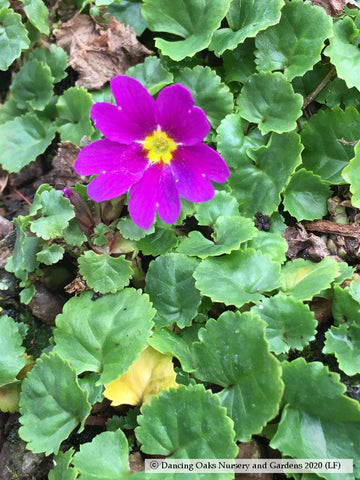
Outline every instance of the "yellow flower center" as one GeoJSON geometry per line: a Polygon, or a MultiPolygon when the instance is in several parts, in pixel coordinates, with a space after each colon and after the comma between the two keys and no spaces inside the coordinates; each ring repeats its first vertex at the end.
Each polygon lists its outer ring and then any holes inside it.
{"type": "Polygon", "coordinates": [[[173,152],[177,150],[177,145],[175,141],[164,132],[160,130],[155,130],[152,134],[147,136],[143,142],[143,146],[146,152],[148,159],[152,162],[158,163],[163,162],[169,164],[173,157],[173,152]]]}

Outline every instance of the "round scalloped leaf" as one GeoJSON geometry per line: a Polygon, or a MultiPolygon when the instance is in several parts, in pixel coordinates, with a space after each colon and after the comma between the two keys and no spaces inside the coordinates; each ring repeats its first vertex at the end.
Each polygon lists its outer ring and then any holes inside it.
{"type": "Polygon", "coordinates": [[[78,258],[79,268],[80,273],[83,277],[90,288],[97,292],[104,294],[109,293],[114,293],[122,289],[128,285],[133,272],[131,265],[131,261],[126,260],[123,256],[115,257],[105,254],[97,254],[90,249],[78,258]]]}
{"type": "Polygon", "coordinates": [[[28,448],[35,453],[43,452],[47,455],[58,451],[61,442],[66,439],[80,421],[82,430],[84,423],[90,412],[91,406],[87,399],[88,394],[80,388],[77,380],[76,371],[63,359],[54,352],[48,356],[44,354],[37,360],[35,365],[22,384],[22,391],[20,399],[20,411],[22,415],[20,419],[22,426],[19,430],[20,437],[28,443],[28,448]]]}
{"type": "Polygon", "coordinates": [[[46,240],[62,237],[64,229],[68,226],[71,219],[75,217],[74,208],[68,199],[63,196],[63,191],[52,189],[43,191],[41,193],[38,197],[39,199],[41,211],[41,216],[35,220],[31,220],[30,230],[38,236],[46,240]]]}
{"type": "Polygon", "coordinates": [[[232,190],[232,194],[238,201],[240,206],[240,210],[243,215],[252,216],[259,211],[264,214],[270,215],[277,210],[281,200],[281,194],[291,175],[301,162],[301,152],[303,147],[300,140],[300,136],[294,132],[280,134],[272,134],[266,146],[262,146],[256,150],[247,149],[247,154],[242,157],[237,168],[233,172],[229,179],[229,184],[232,190]]]}
{"type": "Polygon", "coordinates": [[[79,374],[86,371],[97,372],[101,373],[100,380],[102,384],[107,384],[120,377],[138,357],[147,344],[147,339],[151,336],[152,320],[155,314],[147,295],[133,289],[128,288],[116,293],[103,296],[92,302],[92,291],[83,292],[80,296],[71,298],[64,306],[63,313],[57,316],[54,337],[56,345],[53,350],[69,360],[79,374]]]}
{"type": "Polygon", "coordinates": [[[28,48],[30,44],[30,41],[27,35],[27,31],[22,22],[21,15],[17,14],[10,8],[3,6],[0,10],[0,49],[1,53],[0,58],[0,70],[6,71],[16,58],[20,56],[22,50],[28,48]]]}
{"type": "Polygon", "coordinates": [[[310,118],[304,127],[301,133],[302,141],[304,145],[303,160],[303,164],[306,169],[320,176],[322,180],[334,184],[341,184],[345,183],[342,174],[342,170],[347,166],[349,161],[354,157],[354,146],[350,143],[359,140],[360,122],[360,113],[353,107],[349,107],[345,111],[338,107],[332,109],[328,109],[320,110],[310,118]]]}
{"type": "Polygon", "coordinates": [[[283,70],[286,79],[290,81],[295,77],[303,75],[313,67],[320,59],[325,40],[333,35],[332,20],[323,8],[311,4],[302,0],[292,0],[291,3],[287,1],[281,12],[280,22],[257,35],[256,40],[256,61],[259,71],[266,71],[283,70]]]}
{"type": "Polygon", "coordinates": [[[217,151],[223,156],[230,168],[236,169],[244,163],[248,163],[247,158],[247,153],[248,149],[257,149],[265,144],[266,138],[262,136],[258,129],[251,129],[249,132],[249,123],[241,117],[237,112],[226,116],[217,129],[217,151]]]}
{"type": "Polygon", "coordinates": [[[346,16],[343,18],[337,20],[334,24],[334,36],[330,39],[330,43],[325,51],[325,55],[329,56],[333,64],[335,65],[338,77],[344,80],[349,88],[355,87],[360,91],[360,51],[358,47],[359,39],[359,30],[350,16],[346,16]]]}
{"type": "Polygon", "coordinates": [[[197,259],[190,258],[185,255],[178,253],[171,253],[159,257],[150,263],[146,278],[146,291],[149,295],[157,312],[154,318],[154,322],[157,327],[170,326],[175,323],[181,328],[191,324],[192,320],[197,315],[197,310],[201,300],[199,291],[195,287],[195,281],[192,275],[198,263],[197,259]]]}
{"type": "Polygon", "coordinates": [[[36,258],[39,262],[44,264],[47,265],[51,265],[58,262],[58,261],[62,259],[65,251],[64,247],[60,245],[56,244],[52,244],[52,245],[47,246],[41,250],[41,251],[36,254],[36,258]]]}
{"type": "Polygon", "coordinates": [[[351,202],[354,207],[360,207],[360,140],[356,145],[354,150],[355,156],[350,160],[349,164],[345,167],[341,173],[346,182],[350,183],[350,190],[352,194],[351,202]]]}
{"type": "Polygon", "coordinates": [[[236,200],[230,193],[223,191],[216,191],[214,197],[210,200],[206,202],[198,203],[196,211],[195,216],[198,221],[200,225],[213,225],[220,216],[235,216],[239,214],[239,209],[238,204],[236,200]]]}
{"type": "Polygon", "coordinates": [[[78,471],[75,469],[69,466],[72,461],[74,450],[75,449],[71,448],[65,452],[59,451],[53,460],[55,467],[49,471],[48,480],[75,480],[78,475],[78,471]]]}
{"type": "Polygon", "coordinates": [[[179,61],[186,57],[191,56],[207,47],[210,43],[214,31],[218,29],[229,7],[231,0],[173,0],[170,2],[167,0],[144,0],[141,10],[143,16],[147,22],[150,30],[158,32],[166,32],[180,37],[185,40],[169,41],[156,37],[155,42],[156,47],[160,49],[163,55],[167,55],[174,60],[179,61]]]}
{"type": "Polygon", "coordinates": [[[253,238],[256,234],[256,229],[252,220],[248,218],[237,216],[218,217],[214,225],[214,232],[212,235],[214,242],[206,238],[198,231],[194,231],[190,232],[189,236],[184,238],[178,247],[178,252],[193,256],[197,256],[201,258],[205,258],[211,256],[218,256],[225,253],[229,253],[234,250],[238,250],[241,244],[253,238]]]}
{"type": "Polygon", "coordinates": [[[50,68],[54,83],[56,83],[60,81],[67,76],[66,69],[68,66],[68,56],[64,49],[54,44],[51,44],[50,48],[46,46],[39,47],[31,51],[29,55],[29,60],[35,59],[42,62],[50,68]]]}
{"type": "Polygon", "coordinates": [[[172,229],[159,227],[155,227],[155,232],[150,234],[142,238],[137,242],[137,247],[141,250],[144,255],[149,255],[156,256],[164,254],[175,247],[178,241],[177,237],[172,229]]]}
{"type": "Polygon", "coordinates": [[[136,79],[142,83],[149,91],[151,95],[155,95],[164,87],[169,84],[173,82],[173,74],[168,71],[163,65],[160,59],[161,58],[148,56],[145,59],[143,63],[140,63],[132,67],[127,70],[126,75],[136,79]]]}
{"type": "Polygon", "coordinates": [[[226,50],[222,56],[223,66],[225,74],[225,78],[228,83],[233,82],[245,83],[249,76],[256,72],[255,58],[254,54],[255,46],[255,41],[253,38],[249,38],[239,45],[233,50],[226,50]]]}
{"type": "Polygon", "coordinates": [[[265,299],[260,303],[252,308],[251,312],[260,316],[267,324],[265,335],[270,344],[270,350],[277,354],[288,352],[290,348],[300,350],[311,341],[315,339],[317,323],[312,312],[310,311],[309,307],[302,302],[281,294],[265,299]]]}
{"type": "Polygon", "coordinates": [[[233,423],[226,414],[226,409],[221,406],[219,398],[208,390],[205,390],[203,385],[185,386],[181,385],[177,388],[161,392],[158,397],[153,397],[151,403],[142,406],[142,415],[138,417],[139,426],[134,430],[138,441],[143,444],[141,448],[144,453],[171,456],[170,458],[235,458],[238,449],[234,441],[233,423]]]}
{"type": "Polygon", "coordinates": [[[281,277],[281,284],[280,289],[286,294],[291,296],[296,300],[311,300],[311,298],[330,286],[331,282],[336,278],[339,273],[339,267],[337,261],[326,256],[324,259],[317,263],[299,258],[291,262],[286,263],[282,268],[281,277]]]}
{"type": "Polygon", "coordinates": [[[288,249],[288,243],[279,232],[258,231],[256,236],[254,238],[247,242],[246,247],[261,251],[261,253],[269,255],[272,260],[276,262],[283,263],[286,261],[286,253],[288,249]]]}
{"type": "Polygon", "coordinates": [[[36,59],[32,59],[23,65],[15,77],[11,85],[10,90],[15,101],[18,107],[24,109],[29,109],[29,107],[36,110],[43,110],[48,104],[53,94],[53,78],[49,67],[36,59]]]}
{"type": "MultiPolygon", "coordinates": [[[[284,401],[287,405],[284,409],[278,429],[270,444],[271,448],[278,448],[284,455],[299,458],[354,458],[354,474],[341,475],[348,480],[354,480],[360,475],[359,462],[360,440],[359,436],[360,420],[360,407],[358,402],[344,395],[346,388],[339,380],[339,375],[329,372],[328,368],[319,362],[307,364],[303,358],[299,358],[289,363],[283,362],[283,379],[285,383],[284,401]],[[294,435],[294,431],[301,432],[301,441],[294,435]]],[[[334,473],[323,473],[320,475],[328,480],[333,479],[334,473]]]]}
{"type": "Polygon", "coordinates": [[[133,221],[130,217],[122,217],[117,224],[117,228],[120,232],[123,238],[137,241],[156,231],[153,224],[149,229],[145,230],[138,226],[133,221]]]}
{"type": "Polygon", "coordinates": [[[209,48],[215,51],[215,55],[219,56],[226,50],[233,50],[239,44],[249,37],[255,37],[261,31],[278,22],[281,15],[281,9],[284,3],[283,0],[268,0],[265,2],[262,0],[233,0],[226,18],[230,28],[224,28],[217,30],[214,34],[209,48]]]}
{"type": "Polygon", "coordinates": [[[336,357],[338,361],[340,369],[348,375],[352,376],[360,372],[360,326],[354,325],[343,324],[338,327],[332,326],[325,334],[326,338],[325,345],[323,349],[323,353],[333,353],[336,357]]]}
{"type": "Polygon", "coordinates": [[[55,127],[48,121],[44,119],[41,120],[34,114],[29,113],[18,117],[1,125],[0,134],[0,142],[1,146],[0,155],[0,162],[3,168],[10,173],[18,172],[25,166],[36,159],[38,155],[42,154],[52,141],[55,135],[55,127]]]}
{"type": "Polygon", "coordinates": [[[234,305],[240,308],[244,304],[250,302],[256,302],[263,298],[263,293],[271,291],[279,287],[280,275],[280,265],[274,262],[266,255],[252,249],[248,248],[242,251],[235,251],[228,255],[203,260],[193,273],[196,280],[195,284],[202,294],[208,296],[215,302],[222,302],[228,305],[234,305]]]}
{"type": "Polygon", "coordinates": [[[0,387],[7,383],[14,381],[21,369],[25,366],[26,362],[24,355],[25,349],[22,345],[22,337],[14,320],[10,317],[6,315],[1,315],[0,318],[0,387]]]}
{"type": "MultiPolygon", "coordinates": [[[[335,321],[335,325],[339,326],[340,325],[347,321],[351,323],[356,323],[360,327],[360,304],[358,300],[352,295],[350,288],[342,288],[338,285],[335,285],[333,289],[334,294],[332,304],[332,314],[335,321]]],[[[350,287],[356,282],[355,280],[351,282],[350,287]]]]}
{"type": "Polygon", "coordinates": [[[302,114],[303,97],[299,94],[295,94],[292,86],[280,72],[267,72],[261,73],[253,74],[244,85],[238,98],[239,112],[241,116],[250,122],[257,123],[258,127],[263,135],[272,131],[279,133],[288,132],[296,128],[296,121],[302,114]]]}
{"type": "Polygon", "coordinates": [[[82,480],[97,480],[101,479],[112,480],[119,480],[128,479],[130,474],[129,465],[129,448],[127,440],[121,429],[114,431],[109,431],[103,432],[94,437],[92,441],[81,445],[79,452],[75,453],[72,463],[79,472],[82,480]]]}
{"type": "Polygon", "coordinates": [[[332,194],[329,186],[323,183],[320,177],[304,169],[301,169],[292,176],[289,183],[286,188],[284,194],[284,208],[294,217],[299,221],[304,220],[312,220],[322,218],[328,213],[327,200],[332,194]]]}
{"type": "Polygon", "coordinates": [[[49,10],[42,0],[21,0],[24,5],[24,10],[31,24],[41,33],[47,35],[50,33],[49,26],[49,10]]]}
{"type": "Polygon", "coordinates": [[[228,415],[234,420],[237,441],[249,441],[252,435],[260,432],[263,426],[277,414],[283,390],[283,384],[281,380],[281,366],[279,362],[269,351],[269,345],[265,338],[265,323],[250,312],[243,313],[226,311],[216,320],[210,319],[204,328],[198,331],[200,342],[193,343],[194,358],[196,366],[195,376],[204,381],[220,385],[225,388],[219,393],[223,406],[227,408],[228,415]]]}
{"type": "Polygon", "coordinates": [[[58,117],[56,121],[57,129],[60,133],[61,139],[63,141],[70,141],[79,146],[84,135],[90,138],[94,131],[90,118],[90,110],[93,103],[91,95],[87,92],[85,88],[79,87],[71,87],[60,96],[56,104],[56,108],[58,115],[58,117]]]}
{"type": "Polygon", "coordinates": [[[209,67],[203,67],[199,65],[192,69],[186,68],[177,73],[175,80],[183,85],[190,90],[194,98],[196,105],[200,107],[204,110],[211,125],[216,128],[225,116],[232,112],[234,105],[233,97],[227,85],[221,82],[221,78],[209,67]]]}

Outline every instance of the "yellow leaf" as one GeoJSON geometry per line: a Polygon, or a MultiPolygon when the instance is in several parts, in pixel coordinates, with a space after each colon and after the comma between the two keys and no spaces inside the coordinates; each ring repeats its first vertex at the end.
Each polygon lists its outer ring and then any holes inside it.
{"type": "Polygon", "coordinates": [[[26,354],[24,354],[27,363],[18,374],[16,380],[15,378],[13,382],[9,382],[8,386],[5,385],[0,387],[0,411],[14,413],[19,410],[19,398],[21,390],[21,383],[20,381],[24,379],[27,373],[32,369],[35,362],[33,357],[26,354]]]}
{"type": "Polygon", "coordinates": [[[147,347],[141,354],[139,359],[133,362],[127,373],[123,374],[120,378],[105,386],[104,396],[112,401],[113,406],[124,404],[135,405],[139,406],[150,401],[151,397],[160,393],[162,390],[177,386],[175,379],[177,374],[173,371],[172,356],[161,353],[151,347],[147,347]]]}

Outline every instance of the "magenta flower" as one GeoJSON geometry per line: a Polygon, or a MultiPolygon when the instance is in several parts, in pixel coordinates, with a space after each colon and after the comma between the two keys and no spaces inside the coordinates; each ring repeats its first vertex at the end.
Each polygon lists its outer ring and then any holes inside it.
{"type": "Polygon", "coordinates": [[[156,101],[150,94],[137,80],[126,76],[117,76],[111,82],[111,88],[117,105],[100,102],[94,104],[91,110],[91,117],[105,138],[94,142],[82,149],[74,165],[76,172],[81,175],[99,175],[88,184],[88,196],[98,202],[120,196],[129,190],[129,213],[134,222],[142,228],[148,229],[154,221],[156,210],[164,222],[171,224],[178,219],[180,212],[180,195],[189,201],[200,202],[210,200],[214,194],[214,188],[210,180],[221,183],[226,181],[230,172],[225,162],[217,152],[201,142],[211,129],[203,110],[194,106],[194,100],[189,90],[179,84],[166,87],[159,94],[156,101]]]}

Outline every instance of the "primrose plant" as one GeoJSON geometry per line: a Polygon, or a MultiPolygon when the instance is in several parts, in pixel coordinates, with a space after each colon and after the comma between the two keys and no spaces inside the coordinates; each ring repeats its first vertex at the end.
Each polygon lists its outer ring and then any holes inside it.
{"type": "MultiPolygon", "coordinates": [[[[53,456],[55,464],[48,479],[188,479],[190,474],[134,472],[128,467],[133,455],[176,458],[233,459],[240,456],[328,459],[353,458],[355,472],[341,475],[343,480],[360,479],[360,406],[358,394],[360,373],[360,297],[358,224],[360,203],[360,8],[357,1],[315,2],[308,0],[149,0],[74,2],[105,30],[111,15],[136,27],[139,39],[149,43],[155,54],[111,79],[110,86],[94,92],[69,84],[68,67],[73,55],[54,45],[48,48],[27,36],[32,32],[8,1],[0,1],[0,18],[15,50],[4,49],[8,59],[0,65],[5,70],[17,59],[11,86],[0,112],[0,160],[4,170],[15,174],[49,148],[55,150],[59,139],[76,150],[72,171],[80,177],[64,189],[44,183],[37,189],[27,214],[16,217],[16,243],[5,269],[19,280],[21,304],[30,306],[53,273],[66,270],[66,278],[56,292],[63,301],[44,345],[34,354],[28,334],[36,320],[8,314],[0,316],[0,409],[20,413],[19,435],[31,452],[53,456]],[[6,22],[13,22],[20,34],[15,37],[6,22]]],[[[333,479],[332,472],[293,474],[295,480],[333,479]]],[[[44,9],[33,9],[24,1],[30,22],[44,9]]],[[[234,479],[234,473],[212,473],[213,480],[234,479]]],[[[37,33],[46,36],[53,26],[43,12],[41,20],[50,23],[37,33]]],[[[207,480],[208,474],[192,473],[191,480],[207,480]]]]}

